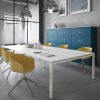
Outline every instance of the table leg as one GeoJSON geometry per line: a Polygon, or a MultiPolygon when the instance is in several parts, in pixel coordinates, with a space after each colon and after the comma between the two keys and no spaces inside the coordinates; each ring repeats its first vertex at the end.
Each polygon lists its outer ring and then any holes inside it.
{"type": "Polygon", "coordinates": [[[43,69],[45,69],[45,61],[43,59],[43,69]]]}
{"type": "Polygon", "coordinates": [[[92,57],[92,79],[95,79],[95,54],[93,54],[92,57]]]}
{"type": "Polygon", "coordinates": [[[53,99],[53,67],[52,63],[49,63],[49,96],[50,100],[53,99]]]}

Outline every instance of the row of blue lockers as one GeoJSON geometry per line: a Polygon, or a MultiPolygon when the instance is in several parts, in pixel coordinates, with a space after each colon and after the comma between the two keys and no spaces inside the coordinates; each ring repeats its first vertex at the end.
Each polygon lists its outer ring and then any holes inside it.
{"type": "Polygon", "coordinates": [[[97,27],[76,27],[74,28],[58,28],[46,29],[45,32],[46,30],[45,34],[45,38],[46,42],[49,42],[53,44],[51,45],[55,47],[62,44],[68,44],[70,50],[71,49],[77,49],[81,47],[92,47],[94,53],[97,54],[97,27]]]}

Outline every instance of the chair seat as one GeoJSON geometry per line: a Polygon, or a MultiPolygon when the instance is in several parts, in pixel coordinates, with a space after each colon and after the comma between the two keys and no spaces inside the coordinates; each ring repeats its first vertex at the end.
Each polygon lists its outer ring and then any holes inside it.
{"type": "Polygon", "coordinates": [[[35,65],[34,66],[34,62],[33,58],[31,58],[21,54],[14,54],[16,55],[10,56],[11,70],[15,72],[23,73],[27,73],[32,71],[35,65]]]}
{"type": "Polygon", "coordinates": [[[68,47],[68,45],[64,44],[63,45],[59,45],[58,48],[62,48],[67,49],[68,47]]]}
{"type": "Polygon", "coordinates": [[[52,43],[45,43],[42,45],[47,46],[52,46],[52,43]]]}

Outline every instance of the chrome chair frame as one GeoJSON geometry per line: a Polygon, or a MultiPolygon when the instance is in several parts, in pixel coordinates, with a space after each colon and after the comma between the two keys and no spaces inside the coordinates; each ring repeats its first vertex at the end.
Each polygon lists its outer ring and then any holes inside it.
{"type": "Polygon", "coordinates": [[[11,96],[11,94],[16,87],[23,81],[25,81],[32,95],[33,96],[34,96],[32,92],[32,90],[28,82],[28,81],[32,83],[37,86],[38,85],[35,81],[31,80],[25,76],[25,72],[23,75],[23,76],[16,84],[10,91],[8,95],[11,96]]]}

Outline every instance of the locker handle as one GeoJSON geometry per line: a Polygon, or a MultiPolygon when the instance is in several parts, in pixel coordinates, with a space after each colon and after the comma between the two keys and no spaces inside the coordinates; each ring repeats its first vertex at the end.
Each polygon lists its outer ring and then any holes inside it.
{"type": "Polygon", "coordinates": [[[81,35],[84,33],[80,32],[81,35]]]}
{"type": "Polygon", "coordinates": [[[77,41],[80,42],[80,40],[77,41]]]}

